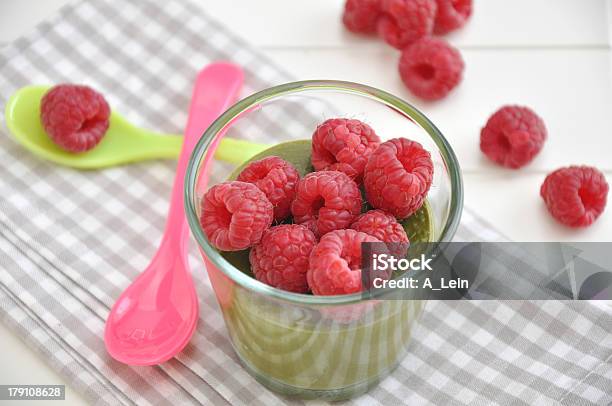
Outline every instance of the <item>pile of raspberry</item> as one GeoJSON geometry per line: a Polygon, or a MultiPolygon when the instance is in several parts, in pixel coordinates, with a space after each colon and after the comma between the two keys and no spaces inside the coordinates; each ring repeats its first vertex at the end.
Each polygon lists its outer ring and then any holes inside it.
{"type": "Polygon", "coordinates": [[[200,224],[210,243],[221,251],[249,250],[251,270],[256,279],[273,287],[297,293],[311,293],[315,295],[330,295],[349,294],[362,291],[361,258],[361,244],[365,242],[408,243],[408,237],[400,221],[412,215],[423,205],[433,179],[433,164],[430,154],[417,142],[404,138],[396,138],[382,143],[374,130],[367,124],[355,119],[338,118],[328,120],[317,126],[312,136],[312,164],[314,171],[301,176],[293,165],[277,156],[271,156],[249,163],[234,180],[212,186],[201,200],[200,224]]]}
{"type": "Polygon", "coordinates": [[[385,42],[401,51],[399,66],[400,77],[408,89],[415,95],[425,100],[435,100],[442,99],[461,82],[464,66],[460,52],[442,39],[433,36],[447,34],[464,26],[472,14],[472,0],[347,0],[342,18],[344,24],[350,31],[361,34],[378,34],[385,42]]]}

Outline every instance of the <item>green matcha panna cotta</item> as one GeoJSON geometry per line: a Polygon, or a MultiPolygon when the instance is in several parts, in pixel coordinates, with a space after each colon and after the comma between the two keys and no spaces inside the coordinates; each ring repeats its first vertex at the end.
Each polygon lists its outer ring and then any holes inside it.
{"type": "MultiPolygon", "coordinates": [[[[304,139],[286,142],[273,146],[258,154],[234,170],[227,179],[229,181],[235,180],[243,169],[252,162],[271,156],[277,156],[292,164],[297,170],[302,177],[309,173],[314,171],[311,162],[311,140],[304,139]]],[[[405,230],[410,242],[414,243],[419,242],[430,242],[432,238],[433,227],[431,223],[432,219],[429,213],[427,202],[423,206],[412,215],[400,222],[405,230]]],[[[224,258],[234,266],[247,274],[252,276],[251,267],[249,261],[249,249],[238,251],[220,251],[224,258]]],[[[372,208],[365,203],[362,213],[372,208]]],[[[285,221],[290,221],[290,218],[285,221]]]]}

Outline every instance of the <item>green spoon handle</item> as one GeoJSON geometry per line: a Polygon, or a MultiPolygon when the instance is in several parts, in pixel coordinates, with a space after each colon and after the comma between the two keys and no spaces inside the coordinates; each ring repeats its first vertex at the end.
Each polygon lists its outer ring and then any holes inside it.
{"type": "Polygon", "coordinates": [[[268,148],[269,146],[264,144],[254,143],[249,141],[226,137],[221,140],[219,146],[215,152],[215,158],[227,162],[235,164],[241,164],[247,161],[257,154],[268,148]]]}
{"type": "Polygon", "coordinates": [[[148,138],[147,140],[155,139],[155,142],[144,142],[140,145],[146,145],[147,153],[152,157],[166,159],[176,159],[180,153],[182,145],[183,137],[178,135],[161,135],[153,133],[149,134],[155,138],[148,138]]]}
{"type": "MultiPolygon", "coordinates": [[[[222,161],[238,165],[247,161],[255,155],[270,147],[267,145],[228,137],[224,137],[221,141],[215,153],[215,158],[222,161]]],[[[183,137],[178,135],[162,136],[157,135],[155,143],[150,143],[151,153],[161,158],[176,158],[180,153],[183,137]]]]}

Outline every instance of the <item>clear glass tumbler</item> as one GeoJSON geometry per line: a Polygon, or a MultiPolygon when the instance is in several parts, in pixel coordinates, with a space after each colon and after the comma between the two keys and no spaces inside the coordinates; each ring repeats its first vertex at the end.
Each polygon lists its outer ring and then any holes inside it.
{"type": "Polygon", "coordinates": [[[210,244],[199,225],[200,199],[210,185],[225,181],[236,168],[213,158],[220,139],[225,136],[270,145],[301,139],[309,139],[317,125],[329,118],[340,117],[357,118],[370,124],[383,140],[402,136],[418,141],[431,152],[435,173],[433,183],[427,199],[431,242],[449,241],[456,231],[462,210],[463,192],[459,164],[448,142],[435,126],[420,112],[408,103],[386,92],[360,84],[337,81],[304,81],[285,84],[261,91],[238,102],[217,119],[204,133],[191,158],[186,177],[186,211],[191,231],[198,244],[223,315],[232,345],[245,368],[263,385],[282,394],[304,398],[345,399],[365,392],[396,367],[406,353],[410,338],[423,310],[424,302],[417,300],[369,300],[358,294],[335,296],[317,296],[287,292],[261,283],[236,266],[210,244]]]}

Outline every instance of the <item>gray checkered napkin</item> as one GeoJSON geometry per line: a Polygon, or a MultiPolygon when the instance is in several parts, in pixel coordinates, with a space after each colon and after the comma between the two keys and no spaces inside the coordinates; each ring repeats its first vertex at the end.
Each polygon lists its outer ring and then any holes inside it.
{"type": "MultiPolygon", "coordinates": [[[[11,140],[3,124],[0,139],[0,318],[93,404],[275,404],[288,402],[259,385],[239,365],[230,344],[207,277],[201,266],[193,273],[201,304],[201,320],[191,343],[178,357],[158,367],[132,368],[110,360],[102,342],[104,320],[114,300],[148,263],[161,236],[173,174],[174,162],[151,162],[85,173],[39,161],[11,140]]],[[[586,302],[430,302],[405,360],[392,375],[369,393],[353,401],[359,404],[568,404],[606,404],[612,401],[612,315],[608,308],[586,302]]],[[[197,70],[212,60],[232,60],[246,68],[245,94],[288,80],[288,76],[258,52],[205,15],[195,1],[82,1],[65,7],[56,16],[0,51],[0,99],[3,105],[17,88],[32,83],[84,82],[100,89],[114,106],[136,124],[170,133],[180,133],[185,122],[192,81],[197,70]]],[[[464,240],[482,241],[502,238],[467,209],[457,238],[464,240]]],[[[201,263],[192,250],[192,264],[201,263]]]]}

